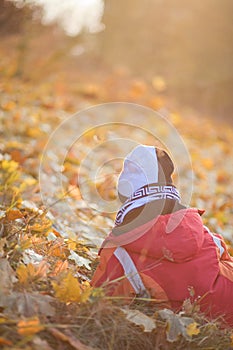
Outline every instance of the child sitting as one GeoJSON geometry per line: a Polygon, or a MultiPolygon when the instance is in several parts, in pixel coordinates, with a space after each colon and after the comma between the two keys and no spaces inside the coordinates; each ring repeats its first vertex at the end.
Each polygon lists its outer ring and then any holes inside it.
{"type": "Polygon", "coordinates": [[[107,295],[131,297],[137,296],[150,297],[162,302],[175,311],[179,311],[185,299],[198,300],[201,310],[210,318],[223,318],[228,325],[233,326],[233,259],[228,253],[223,239],[220,235],[211,233],[203,224],[201,217],[204,211],[183,206],[180,202],[179,192],[173,184],[171,176],[174,170],[173,162],[165,151],[151,146],[138,145],[126,158],[118,183],[118,191],[120,199],[123,203],[116,216],[115,226],[103,243],[99,253],[100,261],[92,280],[92,285],[97,287],[104,284],[107,295]]]}

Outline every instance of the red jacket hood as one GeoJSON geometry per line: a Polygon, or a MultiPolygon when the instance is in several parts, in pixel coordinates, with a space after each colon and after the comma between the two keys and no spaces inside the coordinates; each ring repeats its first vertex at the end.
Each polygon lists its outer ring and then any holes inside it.
{"type": "Polygon", "coordinates": [[[171,261],[180,262],[191,260],[200,250],[203,244],[204,237],[202,220],[200,216],[203,212],[199,211],[196,209],[183,209],[171,214],[161,215],[145,224],[131,231],[115,237],[111,232],[102,245],[102,249],[105,247],[124,246],[128,252],[132,252],[137,253],[142,256],[158,259],[164,258],[171,261]]]}

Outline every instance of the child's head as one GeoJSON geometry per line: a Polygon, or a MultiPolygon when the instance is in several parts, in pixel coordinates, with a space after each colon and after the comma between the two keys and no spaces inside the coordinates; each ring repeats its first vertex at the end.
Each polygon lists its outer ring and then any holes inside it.
{"type": "Polygon", "coordinates": [[[131,151],[126,157],[125,159],[123,168],[118,180],[118,192],[120,200],[123,202],[133,194],[138,189],[145,185],[157,183],[163,185],[168,184],[172,184],[172,180],[171,176],[174,170],[174,166],[172,161],[168,154],[163,150],[153,146],[139,145],[131,151]]]}

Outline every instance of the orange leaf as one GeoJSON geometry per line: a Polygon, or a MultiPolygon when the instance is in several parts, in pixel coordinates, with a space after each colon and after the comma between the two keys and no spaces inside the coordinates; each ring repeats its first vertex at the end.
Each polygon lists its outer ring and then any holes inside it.
{"type": "Polygon", "coordinates": [[[68,250],[64,243],[63,239],[59,240],[57,240],[53,242],[49,249],[48,254],[49,255],[59,257],[63,259],[65,259],[68,253],[68,250]]]}
{"type": "Polygon", "coordinates": [[[11,209],[13,210],[9,210],[7,213],[7,218],[9,221],[13,221],[19,218],[22,218],[23,216],[23,214],[19,211],[21,210],[15,209],[11,209]]]}
{"type": "Polygon", "coordinates": [[[26,157],[23,156],[22,152],[21,152],[17,149],[13,149],[13,150],[9,152],[11,156],[11,159],[15,161],[20,164],[23,164],[25,162],[26,158],[26,157]]]}
{"type": "Polygon", "coordinates": [[[11,100],[12,101],[8,101],[4,103],[1,105],[2,109],[6,111],[10,111],[14,109],[16,106],[15,102],[11,100]]]}
{"type": "Polygon", "coordinates": [[[64,261],[61,260],[57,261],[54,268],[52,274],[51,272],[51,276],[56,276],[62,272],[68,269],[68,261],[66,260],[64,261]]]}
{"type": "Polygon", "coordinates": [[[29,318],[29,319],[20,320],[17,325],[18,330],[17,328],[18,334],[19,334],[23,336],[30,336],[35,334],[43,330],[44,328],[45,327],[40,324],[40,320],[37,317],[29,318]]]}
{"type": "Polygon", "coordinates": [[[159,109],[163,107],[165,103],[162,97],[160,97],[156,96],[156,97],[151,98],[149,102],[149,106],[153,108],[154,109],[159,109]]]}
{"type": "Polygon", "coordinates": [[[205,158],[203,159],[202,160],[202,165],[206,168],[204,169],[211,170],[212,170],[214,166],[214,163],[212,159],[210,158],[205,158]]]}
{"type": "Polygon", "coordinates": [[[32,233],[44,233],[48,232],[48,229],[49,231],[52,225],[51,221],[49,219],[45,218],[43,218],[43,221],[38,223],[34,223],[33,225],[29,226],[30,229],[32,233]]]}
{"type": "Polygon", "coordinates": [[[12,341],[9,340],[5,338],[1,337],[0,338],[0,345],[7,345],[11,346],[13,344],[12,341]]]}
{"type": "Polygon", "coordinates": [[[41,136],[42,135],[42,131],[39,129],[35,127],[36,128],[29,128],[31,127],[27,128],[26,133],[26,135],[32,138],[37,138],[41,136]]]}
{"type": "Polygon", "coordinates": [[[36,272],[38,277],[43,278],[41,277],[46,277],[47,273],[48,265],[47,267],[46,261],[43,260],[43,262],[42,260],[36,268],[37,271],[36,272]]]}
{"type": "Polygon", "coordinates": [[[138,98],[146,93],[147,87],[146,83],[142,80],[137,80],[133,81],[131,88],[129,92],[131,98],[138,98]]]}

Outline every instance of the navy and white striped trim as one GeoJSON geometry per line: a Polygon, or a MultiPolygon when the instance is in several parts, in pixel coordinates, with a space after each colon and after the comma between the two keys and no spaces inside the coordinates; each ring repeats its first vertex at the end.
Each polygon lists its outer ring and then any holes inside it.
{"type": "Polygon", "coordinates": [[[175,186],[171,185],[167,185],[149,184],[151,185],[146,185],[142,187],[135,191],[131,197],[125,202],[119,210],[116,217],[115,224],[116,226],[122,223],[124,218],[127,213],[134,209],[144,205],[155,200],[168,199],[172,199],[180,202],[180,195],[178,191],[175,186]]]}

